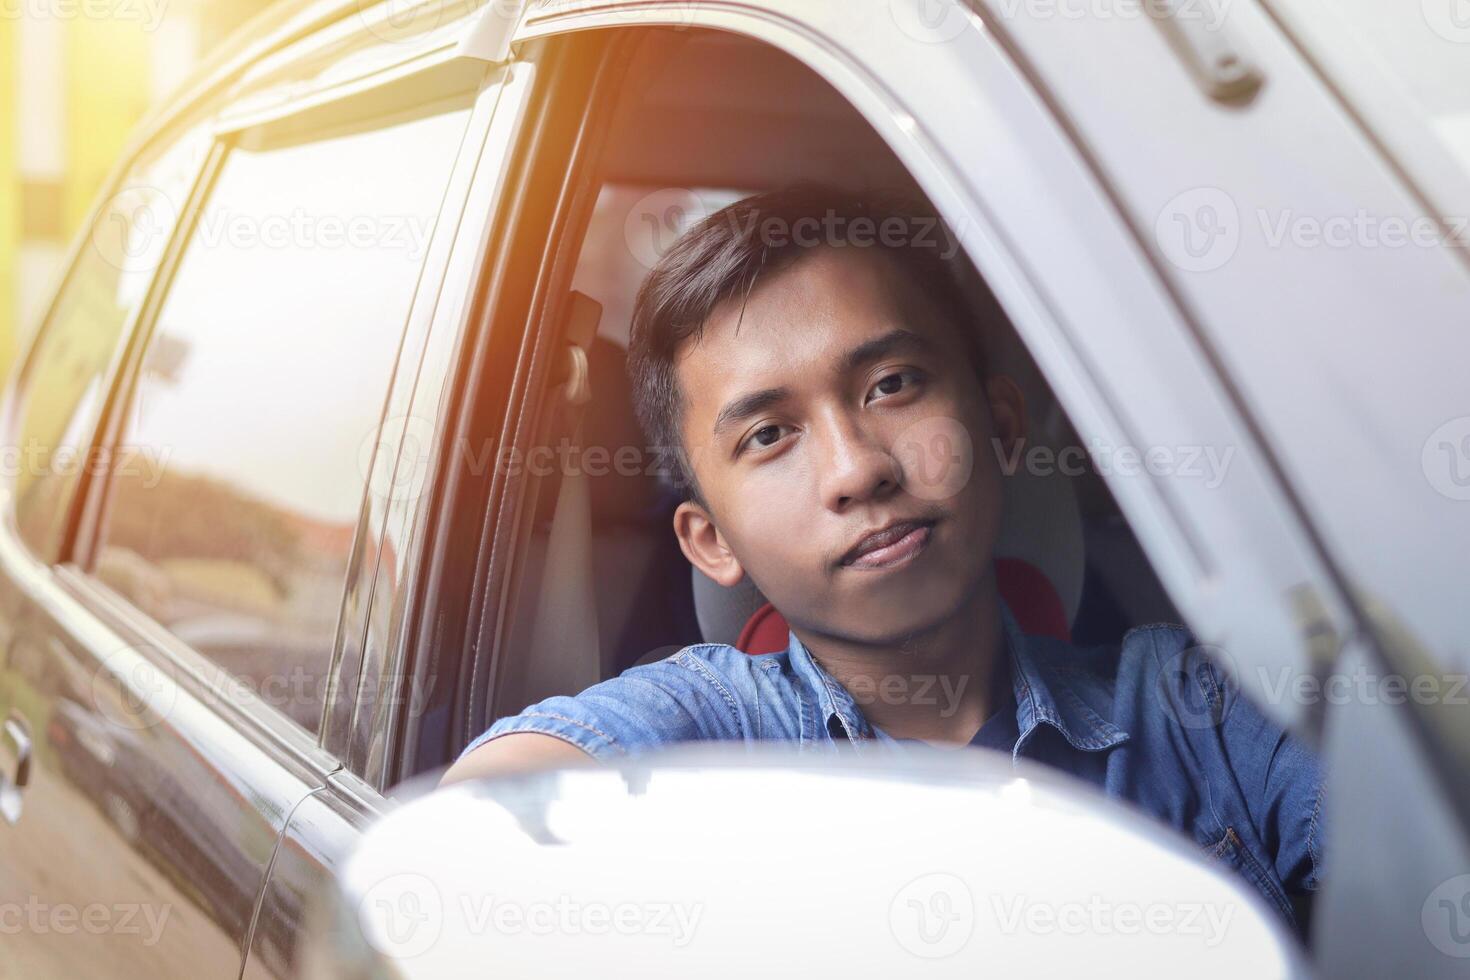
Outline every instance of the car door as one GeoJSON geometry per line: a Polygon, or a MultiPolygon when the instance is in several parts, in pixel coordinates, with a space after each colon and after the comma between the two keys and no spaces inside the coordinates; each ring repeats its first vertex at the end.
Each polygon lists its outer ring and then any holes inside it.
{"type": "MultiPolygon", "coordinates": [[[[1463,589],[1464,329],[1467,270],[1453,201],[1464,174],[1445,180],[1442,153],[1413,153],[1429,135],[1452,144],[1447,112],[1407,140],[1401,130],[1423,124],[1397,106],[1404,80],[1361,71],[1346,47],[1327,52],[1295,4],[1235,4],[1204,28],[1197,12],[1174,8],[1128,16],[1068,16],[1049,5],[859,2],[659,11],[656,4],[532,4],[520,29],[524,38],[638,22],[719,28],[761,39],[802,59],[860,108],[956,230],[1096,459],[1111,460],[1102,474],[1182,616],[1264,711],[1326,751],[1330,869],[1312,935],[1329,975],[1378,975],[1410,965],[1416,975],[1452,976],[1466,953],[1470,852],[1463,626],[1456,597],[1463,589]],[[1212,454],[1225,463],[1218,482],[1184,461],[1212,454]]],[[[1457,40],[1443,22],[1400,9],[1363,35],[1407,51],[1457,40]]],[[[1325,22],[1323,35],[1358,25],[1325,22]]]]}
{"type": "MultiPolygon", "coordinates": [[[[105,958],[126,975],[151,970],[162,931],[173,914],[168,879],[150,872],[135,847],[142,834],[143,788],[157,784],[159,757],[147,753],[149,734],[112,696],[99,701],[92,690],[97,667],[43,623],[68,617],[79,628],[92,623],[92,614],[79,608],[65,586],[72,516],[88,475],[102,463],[93,442],[117,363],[134,329],[156,270],[210,149],[210,136],[197,113],[150,141],[111,185],[71,258],[70,270],[4,398],[6,443],[32,447],[30,464],[8,470],[0,550],[0,595],[5,637],[0,673],[4,771],[0,778],[0,863],[5,867],[6,937],[0,971],[9,976],[33,976],[80,970],[105,958]]],[[[228,931],[205,918],[190,923],[196,963],[225,970],[235,957],[228,931]]]]}
{"type": "Polygon", "coordinates": [[[1148,71],[1167,39],[1160,31],[1131,31],[1122,23],[1019,16],[1003,24],[1009,39],[1070,120],[1169,284],[1193,314],[1193,327],[1231,380],[1298,510],[1355,606],[1340,660],[1331,633],[1319,634],[1325,656],[1316,676],[1294,674],[1266,661],[1242,664],[1277,711],[1324,720],[1330,854],[1338,854],[1319,901],[1317,934],[1324,976],[1462,976],[1470,944],[1470,728],[1463,596],[1470,581],[1463,462],[1469,452],[1463,367],[1470,355],[1465,327],[1470,278],[1464,235],[1470,173],[1456,121],[1465,117],[1465,29],[1455,4],[1345,5],[1275,0],[1217,11],[1209,33],[1221,54],[1235,54],[1263,82],[1253,99],[1227,107],[1201,94],[1187,70],[1148,71]],[[1137,125],[1190,138],[1143,142],[1133,137],[1137,125]],[[1082,47],[1113,54],[1096,60],[1063,57],[1082,47]]]}
{"type": "MultiPolygon", "coordinates": [[[[8,498],[21,503],[0,545],[7,639],[0,689],[8,745],[0,861],[6,869],[6,975],[238,976],[266,877],[290,812],[341,766],[323,725],[343,665],[344,599],[367,566],[368,487],[390,385],[408,324],[437,299],[444,269],[440,213],[455,165],[465,147],[485,66],[453,58],[452,44],[430,30],[383,35],[380,23],[353,18],[241,69],[229,104],[212,112],[191,180],[170,184],[144,169],[121,246],[109,249],[108,224],[83,243],[78,278],[80,313],[49,323],[35,372],[54,384],[50,344],[95,368],[70,422],[51,439],[92,464],[29,474],[8,498]],[[130,343],[108,350],[102,328],[136,318],[130,343]],[[130,273],[115,277],[81,275],[98,262],[130,273]],[[109,366],[117,377],[98,421],[109,366]]],[[[35,400],[66,393],[31,387],[20,391],[35,400]]]]}
{"type": "MultiPolygon", "coordinates": [[[[498,352],[521,344],[527,320],[526,300],[545,263],[546,228],[535,201],[550,206],[560,199],[567,174],[527,168],[535,148],[548,141],[558,147],[578,132],[598,60],[591,45],[584,50],[559,49],[550,57],[534,47],[505,62],[480,62],[485,73],[468,139],[477,149],[454,174],[446,195],[445,213],[461,217],[451,235],[435,240],[431,254],[445,263],[446,272],[436,295],[421,298],[426,315],[412,320],[383,422],[376,434],[379,458],[368,477],[364,555],[371,556],[360,578],[350,583],[343,621],[345,659],[327,715],[324,737],[344,763],[290,813],[270,870],[244,969],[245,977],[291,977],[310,971],[297,957],[314,899],[325,893],[338,866],[367,824],[393,804],[396,793],[420,791],[399,785],[404,756],[412,757],[425,730],[430,742],[454,696],[457,651],[446,643],[417,645],[403,638],[422,611],[425,591],[463,601],[471,585],[438,577],[432,529],[447,492],[438,475],[457,460],[477,459],[481,478],[487,458],[448,434],[463,408],[464,378],[477,365],[509,371],[498,352]]],[[[506,409],[502,401],[478,404],[473,413],[496,425],[506,409]]]]}
{"type": "MultiPolygon", "coordinates": [[[[1062,81],[1083,77],[1064,62],[1085,46],[1059,32],[1081,29],[1074,18],[1038,18],[1034,36],[998,8],[987,23],[967,4],[874,3],[840,5],[752,3],[736,8],[633,3],[533,3],[519,16],[517,39],[526,44],[628,26],[700,27],[740,33],[791,54],[833,84],[868,120],[954,227],[1088,446],[1132,451],[1139,464],[1118,466],[1102,474],[1172,598],[1199,637],[1215,646],[1266,710],[1312,739],[1322,731],[1321,707],[1269,695],[1298,679],[1321,680],[1340,660],[1364,653],[1353,610],[1249,404],[1200,321],[1200,310],[1262,298],[1241,287],[1183,289],[1189,268],[1165,268],[1168,246],[1150,243],[1159,209],[1118,195],[1124,171],[1130,188],[1158,188],[1172,161],[1148,161],[1129,137],[1147,126],[1117,127],[1108,140],[1134,147],[1128,165],[1110,173],[1093,155],[1111,116],[1079,97],[1071,114],[1050,103],[1062,81]],[[1142,462],[1156,448],[1176,462],[1212,450],[1231,455],[1223,485],[1142,462]]],[[[434,525],[445,511],[436,503],[403,515],[402,556],[434,553],[380,583],[396,601],[371,607],[387,639],[358,682],[374,692],[408,689],[366,711],[354,704],[360,757],[374,781],[440,764],[488,723],[488,696],[504,626],[494,622],[507,574],[487,554],[502,537],[445,543],[434,525]],[[473,591],[428,590],[425,583],[468,582],[473,591]]],[[[1086,47],[1101,66],[1111,57],[1156,80],[1146,86],[1181,121],[1251,124],[1251,112],[1223,106],[1192,69],[1188,36],[1182,46],[1159,25],[1121,18],[1107,25],[1107,43],[1086,47]]],[[[1322,92],[1303,82],[1302,69],[1267,31],[1258,38],[1271,56],[1264,64],[1296,111],[1321,120],[1332,116],[1322,92]]],[[[491,374],[463,387],[503,394],[528,372],[469,356],[456,363],[446,347],[442,363],[491,374]]],[[[1222,138],[1195,146],[1218,166],[1258,172],[1251,157],[1229,155],[1240,142],[1222,138]]],[[[410,422],[428,421],[435,441],[434,478],[444,476],[446,416],[428,408],[410,422]]],[[[498,403],[480,431],[507,432],[511,408],[498,403]]],[[[480,474],[488,505],[467,510],[498,515],[497,482],[480,474]]],[[[538,160],[542,170],[569,170],[578,158],[570,151],[538,160]]],[[[513,345],[500,349],[511,363],[530,348],[513,345]]]]}

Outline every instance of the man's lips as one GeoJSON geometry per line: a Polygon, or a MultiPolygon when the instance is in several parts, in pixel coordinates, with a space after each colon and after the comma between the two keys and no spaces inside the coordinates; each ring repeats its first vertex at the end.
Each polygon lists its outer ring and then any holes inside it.
{"type": "Polygon", "coordinates": [[[845,567],[860,568],[885,568],[906,562],[918,554],[928,544],[935,521],[931,520],[908,520],[893,523],[880,530],[866,535],[843,556],[840,563],[845,567]]]}

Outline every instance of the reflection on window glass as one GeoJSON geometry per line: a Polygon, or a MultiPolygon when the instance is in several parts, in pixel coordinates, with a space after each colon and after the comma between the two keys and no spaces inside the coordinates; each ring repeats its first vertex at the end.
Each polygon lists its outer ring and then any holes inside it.
{"type": "Polygon", "coordinates": [[[145,354],[120,455],[115,464],[96,573],[188,644],[249,685],[257,696],[315,732],[319,725],[324,689],[371,447],[430,236],[469,110],[465,109],[286,146],[248,138],[230,151],[195,227],[145,354]]]}
{"type": "Polygon", "coordinates": [[[101,461],[89,451],[100,409],[106,372],[119,346],[123,330],[143,298],[209,142],[203,133],[195,132],[168,144],[163,152],[144,157],[99,210],[25,369],[14,400],[13,456],[7,468],[14,476],[16,522],[21,537],[39,557],[54,559],[63,523],[83,471],[94,471],[101,461]]]}
{"type": "Polygon", "coordinates": [[[659,259],[685,231],[710,214],[754,192],[749,190],[716,187],[651,189],[642,185],[607,183],[600,189],[583,243],[571,287],[592,297],[604,306],[598,333],[627,348],[632,311],[638,288],[659,259]]]}

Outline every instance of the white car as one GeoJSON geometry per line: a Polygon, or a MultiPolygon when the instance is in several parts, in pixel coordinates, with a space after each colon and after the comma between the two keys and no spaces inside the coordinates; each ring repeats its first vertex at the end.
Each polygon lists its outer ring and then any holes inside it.
{"type": "Polygon", "coordinates": [[[5,392],[5,441],[33,453],[0,476],[0,865],[27,896],[0,971],[166,976],[456,975],[464,971],[616,972],[882,976],[1070,967],[1113,976],[1167,968],[1219,975],[1462,976],[1470,953],[1470,260],[1470,18],[1462,0],[710,0],[492,0],[488,3],[319,0],[275,7],[243,32],[143,133],[108,185],[44,323],[5,392]],[[1321,749],[1328,773],[1328,874],[1304,945],[1285,935],[1239,885],[1141,818],[1049,774],[969,758],[912,771],[704,753],[454,788],[410,803],[360,836],[502,714],[616,673],[652,650],[739,635],[752,601],[697,580],[674,546],[656,467],[643,451],[621,369],[633,292],[664,247],[695,218],[745,193],[805,179],[919,192],[941,213],[1009,321],[1001,361],[1023,381],[1041,438],[1016,478],[1004,554],[1039,569],[1078,641],[1158,618],[1185,621],[1267,713],[1321,749]],[[566,466],[558,405],[571,387],[591,398],[578,466],[566,466]],[[880,835],[889,841],[864,876],[832,876],[823,863],[880,835]],[[71,718],[100,746],[110,725],[128,752],[77,753],[71,718]],[[830,793],[864,815],[839,833],[820,822],[830,793]],[[571,903],[612,930],[564,925],[571,903]],[[922,817],[933,837],[892,835],[922,817]]]}

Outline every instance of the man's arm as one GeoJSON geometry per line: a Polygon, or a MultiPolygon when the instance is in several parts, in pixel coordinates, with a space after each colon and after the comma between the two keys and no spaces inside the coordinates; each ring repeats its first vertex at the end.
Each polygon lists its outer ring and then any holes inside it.
{"type": "MultiPolygon", "coordinates": [[[[702,740],[742,740],[751,727],[730,687],[741,680],[749,685],[749,677],[732,677],[706,657],[695,657],[690,647],[663,661],[635,667],[572,696],[553,696],[514,715],[498,720],[470,746],[443,776],[442,784],[482,776],[583,763],[591,759],[614,758],[675,743],[702,740]]],[[[725,647],[725,660],[739,671],[749,671],[749,656],[725,647]]],[[[719,655],[722,649],[709,646],[705,652],[719,655]]]]}
{"type": "Polygon", "coordinates": [[[476,778],[588,763],[592,757],[581,749],[562,739],[553,736],[530,732],[518,732],[505,735],[484,743],[462,757],[447,770],[441,780],[441,786],[476,778]]]}

